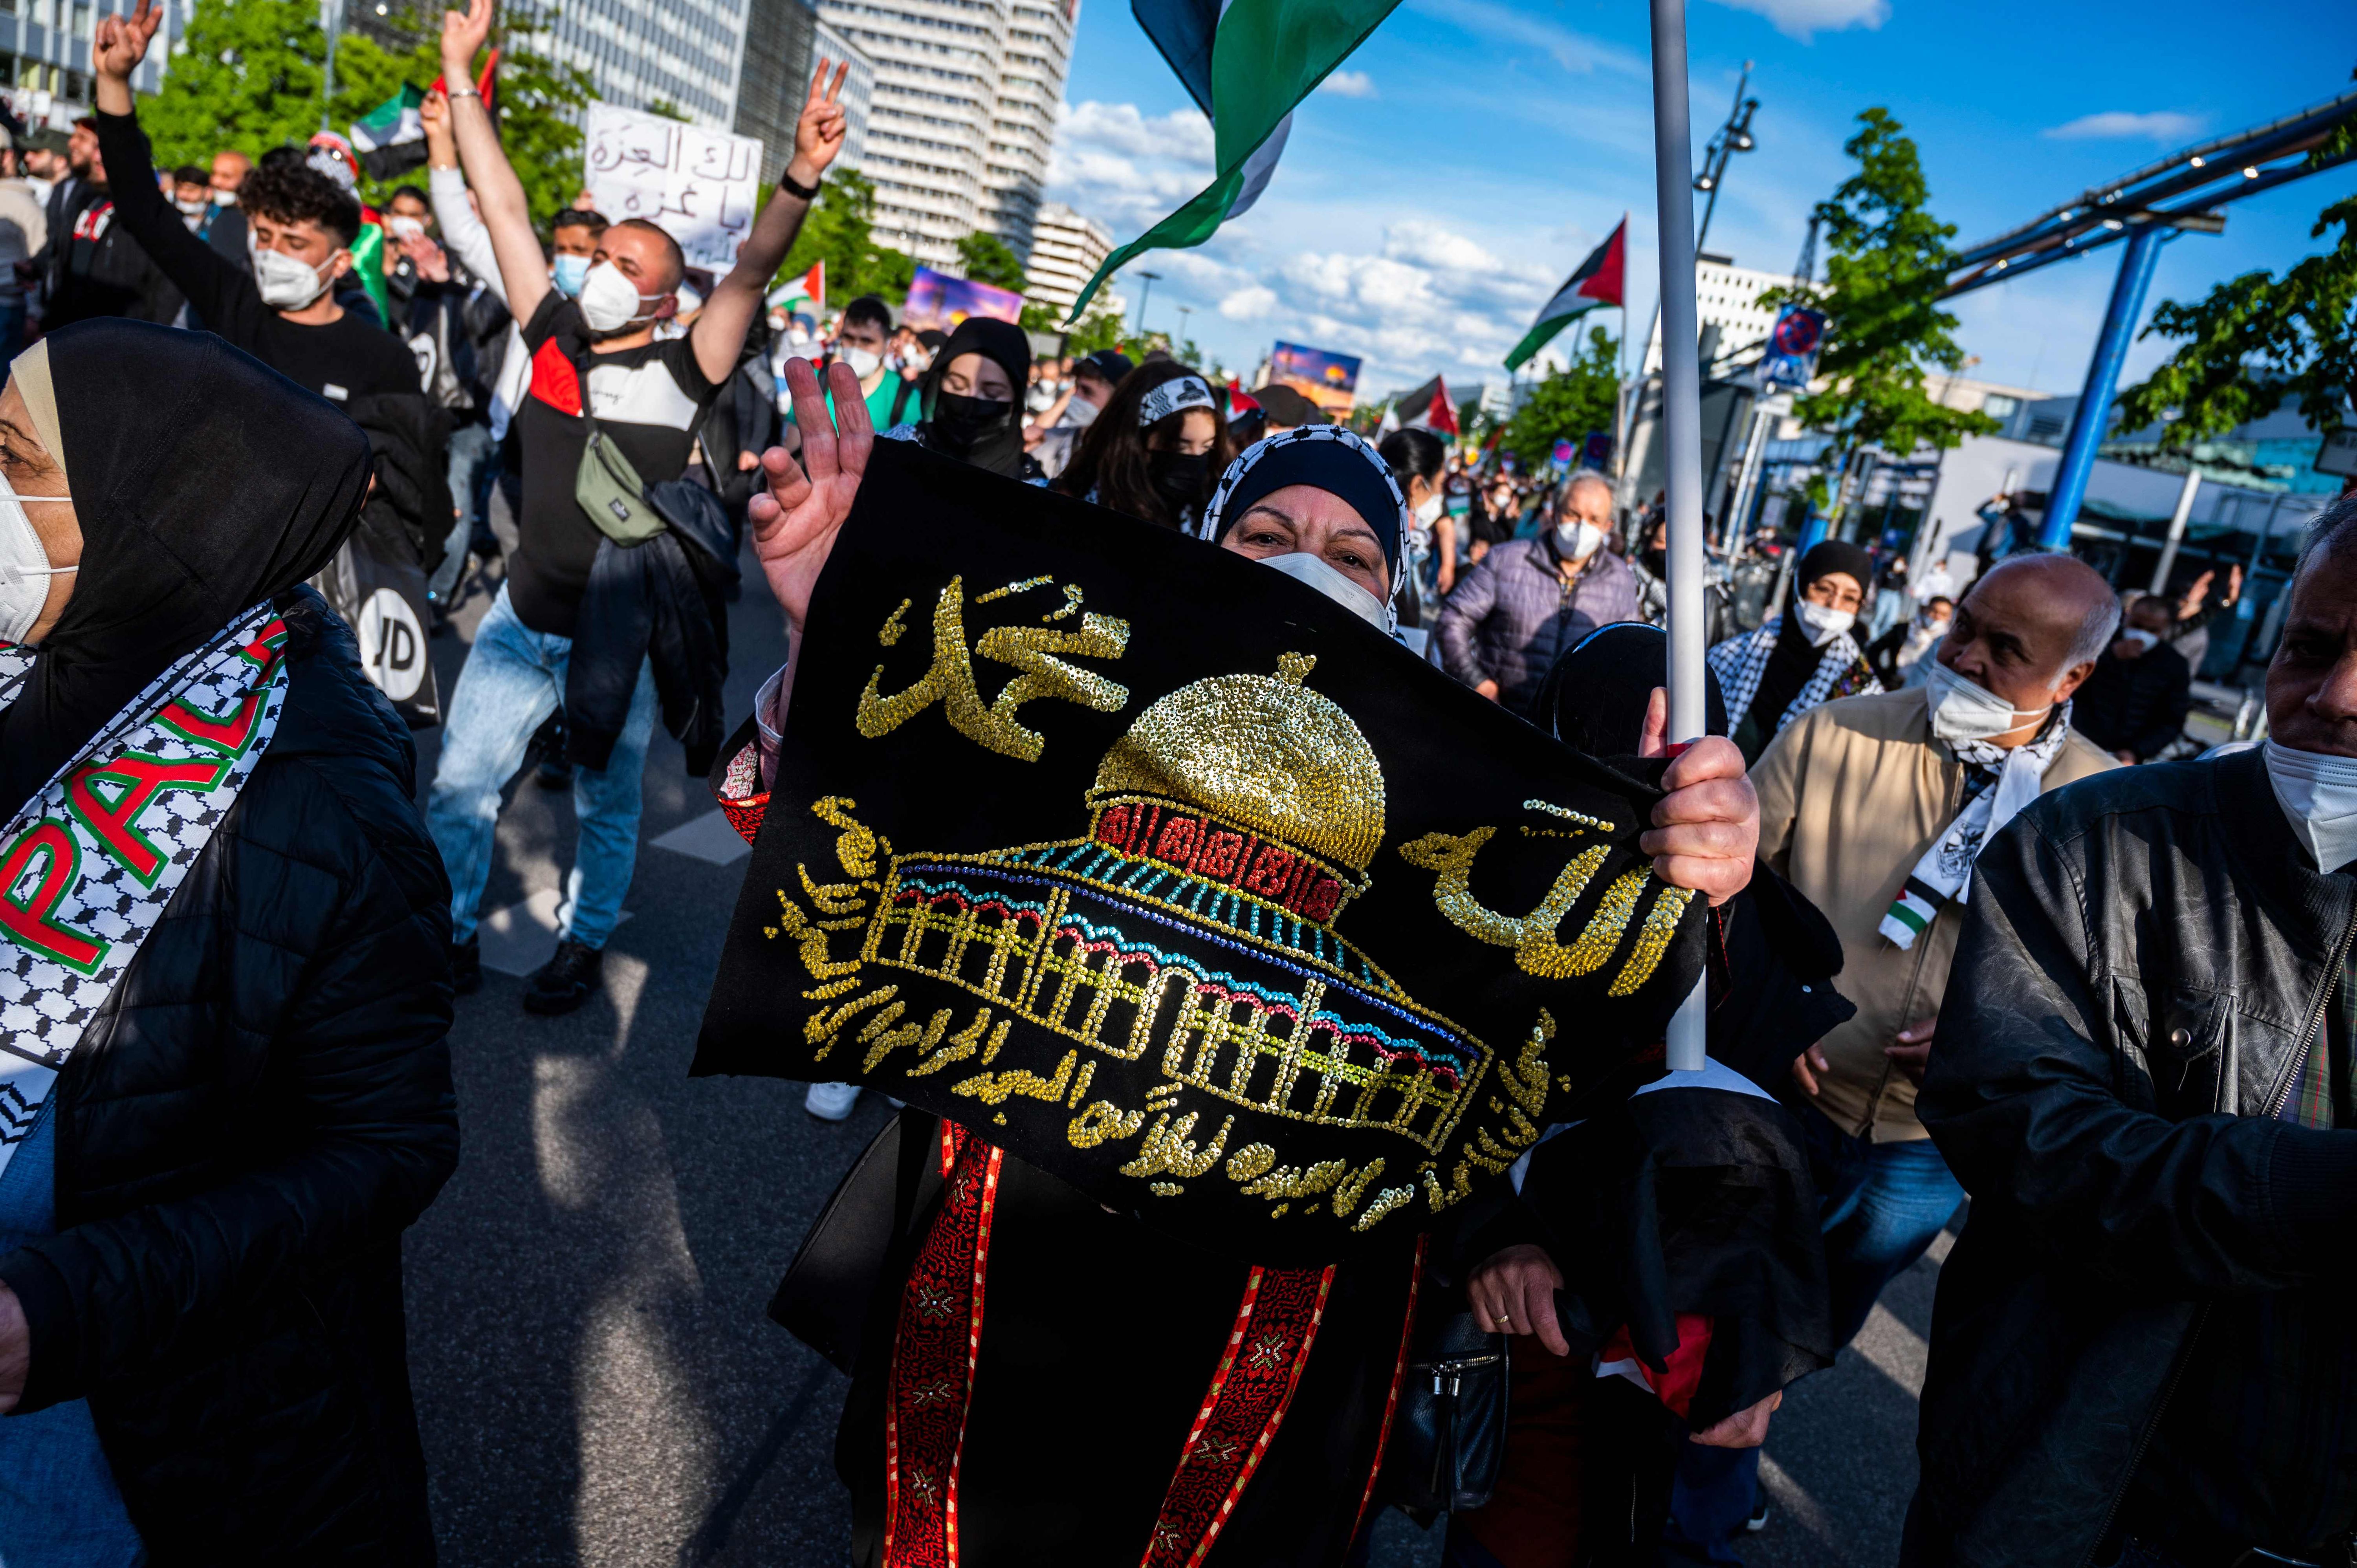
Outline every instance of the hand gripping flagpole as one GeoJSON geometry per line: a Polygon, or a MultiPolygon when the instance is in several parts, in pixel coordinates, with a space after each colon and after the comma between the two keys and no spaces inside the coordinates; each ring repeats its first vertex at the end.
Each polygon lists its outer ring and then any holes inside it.
{"type": "MultiPolygon", "coordinates": [[[[1704,558],[1695,228],[1689,186],[1692,156],[1684,0],[1651,0],[1651,7],[1663,385],[1661,422],[1665,440],[1669,648],[1669,736],[1674,745],[1699,738],[1706,728],[1704,558]]],[[[1700,979],[1671,1021],[1666,1038],[1666,1064],[1670,1070],[1701,1071],[1706,1055],[1706,979],[1700,979]]]]}

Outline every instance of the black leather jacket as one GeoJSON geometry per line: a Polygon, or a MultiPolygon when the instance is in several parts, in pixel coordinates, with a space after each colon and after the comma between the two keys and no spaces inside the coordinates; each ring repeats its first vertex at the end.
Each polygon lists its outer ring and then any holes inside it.
{"type": "Polygon", "coordinates": [[[414,1565],[434,1561],[422,1455],[406,1373],[399,1239],[454,1169],[459,1144],[449,1063],[448,883],[412,800],[414,754],[405,727],[361,673],[351,634],[301,588],[287,695],[271,746],[70,1058],[55,1088],[57,1234],[0,1257],[0,1275],[20,1298],[31,1327],[32,1362],[21,1412],[85,1396],[124,1503],[154,1564],[414,1565]]]}
{"type": "Polygon", "coordinates": [[[2352,938],[2352,877],[2318,874],[2281,814],[2255,749],[2215,761],[2157,765],[2099,775],[2040,799],[1983,852],[1919,1107],[1926,1127],[1973,1199],[1970,1221],[1941,1275],[1918,1442],[1921,1468],[1901,1560],[1910,1563],[2077,1567],[2093,1553],[2136,1466],[2208,1302],[2346,1279],[2357,1196],[2357,1135],[2276,1120],[2304,1053],[2319,1041],[2328,991],[2352,938]]]}

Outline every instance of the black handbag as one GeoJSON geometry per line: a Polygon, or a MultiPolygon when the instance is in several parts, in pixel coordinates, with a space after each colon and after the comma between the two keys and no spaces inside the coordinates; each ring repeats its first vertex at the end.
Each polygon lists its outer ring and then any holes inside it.
{"type": "Polygon", "coordinates": [[[1509,1402],[1510,1337],[1484,1332],[1469,1311],[1437,1314],[1418,1326],[1401,1392],[1400,1404],[1383,1468],[1386,1499],[1414,1513],[1426,1514],[1481,1508],[1491,1499],[1498,1480],[1506,1440],[1509,1402]]]}

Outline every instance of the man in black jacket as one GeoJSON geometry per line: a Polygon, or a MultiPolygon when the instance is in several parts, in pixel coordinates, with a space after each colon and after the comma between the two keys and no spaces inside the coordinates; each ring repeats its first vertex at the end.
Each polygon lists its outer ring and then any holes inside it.
{"type": "Polygon", "coordinates": [[[2216,761],[2166,764],[2086,780],[2029,807],[1984,851],[1919,1111],[1973,1199],[1972,1219],[1942,1274],[1919,1438],[1922,1478],[1908,1520],[1905,1562],[1981,1565],[2348,1563],[2357,1544],[2357,1349],[2344,1307],[2357,1197],[2357,1092],[2352,1092],[2357,837],[2357,497],[2326,510],[2294,579],[2282,641],[2267,672],[2270,743],[2216,761]]]}
{"type": "Polygon", "coordinates": [[[2167,640],[2175,618],[2169,602],[2149,594],[2137,599],[2126,611],[2121,634],[2104,653],[2074,700],[2073,725],[2125,765],[2151,760],[2179,737],[2190,707],[2190,668],[2184,657],[2167,640]]]}
{"type": "Polygon", "coordinates": [[[168,214],[171,206],[156,188],[153,168],[109,170],[91,123],[87,117],[77,124],[68,146],[71,182],[60,181],[51,191],[46,247],[31,264],[46,289],[40,319],[44,330],[53,330],[75,321],[111,315],[169,324],[179,313],[183,294],[150,257],[135,227],[122,221],[113,178],[138,179],[141,183],[134,199],[151,200],[168,214]]]}

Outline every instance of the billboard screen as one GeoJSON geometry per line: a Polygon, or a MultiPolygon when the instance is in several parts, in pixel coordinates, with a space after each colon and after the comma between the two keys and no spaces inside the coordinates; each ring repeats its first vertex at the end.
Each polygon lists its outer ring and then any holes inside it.
{"type": "Polygon", "coordinates": [[[900,316],[903,324],[920,331],[930,328],[949,332],[970,316],[1019,323],[1024,301],[1020,293],[965,279],[954,277],[920,266],[917,268],[900,316]]]}
{"type": "Polygon", "coordinates": [[[1270,381],[1290,386],[1337,418],[1349,414],[1354,404],[1355,388],[1362,360],[1317,349],[1280,342],[1274,345],[1270,364],[1270,381]]]}

